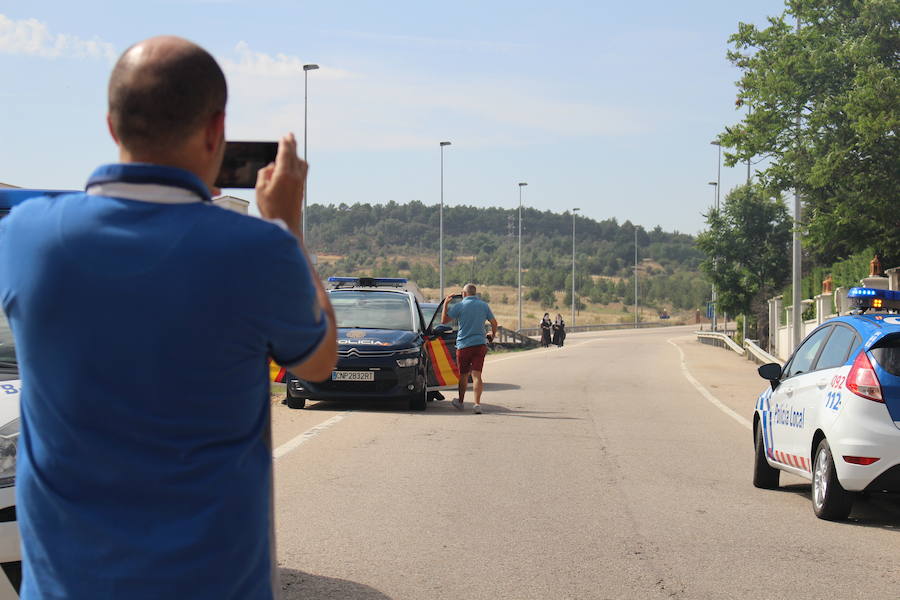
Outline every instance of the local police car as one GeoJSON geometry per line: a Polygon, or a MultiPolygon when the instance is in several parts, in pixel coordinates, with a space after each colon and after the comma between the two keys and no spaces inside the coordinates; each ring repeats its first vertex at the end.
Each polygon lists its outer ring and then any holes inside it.
{"type": "MultiPolygon", "coordinates": [[[[15,493],[15,470],[19,431],[19,396],[21,387],[13,337],[5,316],[0,309],[0,570],[0,600],[16,599],[21,581],[21,561],[20,540],[16,514],[15,493]]],[[[0,220],[6,215],[14,205],[36,195],[57,194],[63,192],[14,189],[0,190],[0,220]]]]}
{"type": "Polygon", "coordinates": [[[338,362],[329,379],[323,382],[310,382],[299,379],[276,365],[272,366],[273,380],[286,382],[286,403],[292,408],[303,408],[308,400],[406,398],[411,410],[424,410],[430,396],[440,389],[455,387],[459,376],[455,356],[455,327],[439,324],[439,311],[426,323],[415,295],[406,289],[407,280],[401,278],[333,277],[328,279],[330,300],[336,314],[338,337],[338,362]]]}
{"type": "Polygon", "coordinates": [[[857,314],[831,319],[810,333],[783,367],[774,362],[761,366],[758,373],[772,384],[758,399],[753,421],[755,452],[753,482],[756,487],[771,489],[778,487],[780,470],[812,480],[812,503],[815,514],[822,519],[836,520],[848,517],[857,491],[900,491],[900,314],[900,292],[867,288],[852,288],[848,296],[857,308],[857,314]]]}

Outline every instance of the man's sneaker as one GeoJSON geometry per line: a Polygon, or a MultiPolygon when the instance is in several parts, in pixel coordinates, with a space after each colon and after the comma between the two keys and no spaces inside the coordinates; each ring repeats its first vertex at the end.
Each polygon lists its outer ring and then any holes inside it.
{"type": "Polygon", "coordinates": [[[454,408],[455,408],[459,411],[463,411],[463,402],[458,398],[454,398],[450,401],[454,408]]]}
{"type": "Polygon", "coordinates": [[[475,404],[473,410],[474,413],[477,414],[482,414],[481,404],[475,404]]]}

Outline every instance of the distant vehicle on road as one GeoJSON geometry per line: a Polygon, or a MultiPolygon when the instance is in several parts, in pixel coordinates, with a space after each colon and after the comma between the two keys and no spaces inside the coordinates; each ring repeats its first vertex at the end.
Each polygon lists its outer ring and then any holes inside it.
{"type": "Polygon", "coordinates": [[[424,410],[430,397],[440,389],[455,387],[458,381],[458,371],[455,355],[455,330],[453,325],[441,325],[437,308],[431,310],[431,318],[426,321],[426,314],[413,293],[404,288],[408,282],[401,278],[333,277],[328,280],[331,287],[328,291],[337,318],[338,338],[338,363],[329,380],[322,382],[306,382],[286,372],[286,403],[292,408],[304,408],[307,400],[332,400],[405,398],[411,410],[424,410]]]}
{"type": "Polygon", "coordinates": [[[661,309],[658,313],[659,320],[660,319],[669,319],[670,317],[666,309],[661,309]]]}
{"type": "Polygon", "coordinates": [[[753,421],[755,457],[753,482],[756,487],[771,489],[778,487],[781,470],[812,480],[812,503],[815,514],[821,519],[838,520],[848,517],[858,492],[900,491],[900,314],[900,292],[853,287],[848,296],[857,308],[858,314],[831,319],[808,335],[784,366],[772,363],[759,367],[759,374],[772,384],[757,400],[753,421]]]}

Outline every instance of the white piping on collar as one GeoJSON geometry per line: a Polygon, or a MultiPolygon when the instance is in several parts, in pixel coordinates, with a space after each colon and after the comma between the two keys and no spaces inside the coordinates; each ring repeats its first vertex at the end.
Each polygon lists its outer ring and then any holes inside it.
{"type": "Polygon", "coordinates": [[[110,182],[89,185],[86,191],[87,195],[94,195],[162,204],[184,204],[202,202],[203,198],[199,194],[184,188],[173,186],[145,183],[110,182]]]}

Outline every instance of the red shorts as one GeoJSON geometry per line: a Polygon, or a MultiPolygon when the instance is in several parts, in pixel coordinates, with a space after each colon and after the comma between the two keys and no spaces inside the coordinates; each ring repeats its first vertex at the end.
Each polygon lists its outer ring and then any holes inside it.
{"type": "Polygon", "coordinates": [[[460,373],[467,373],[471,371],[476,371],[481,372],[483,369],[485,357],[487,353],[487,345],[483,345],[472,346],[457,350],[457,362],[460,373]]]}

